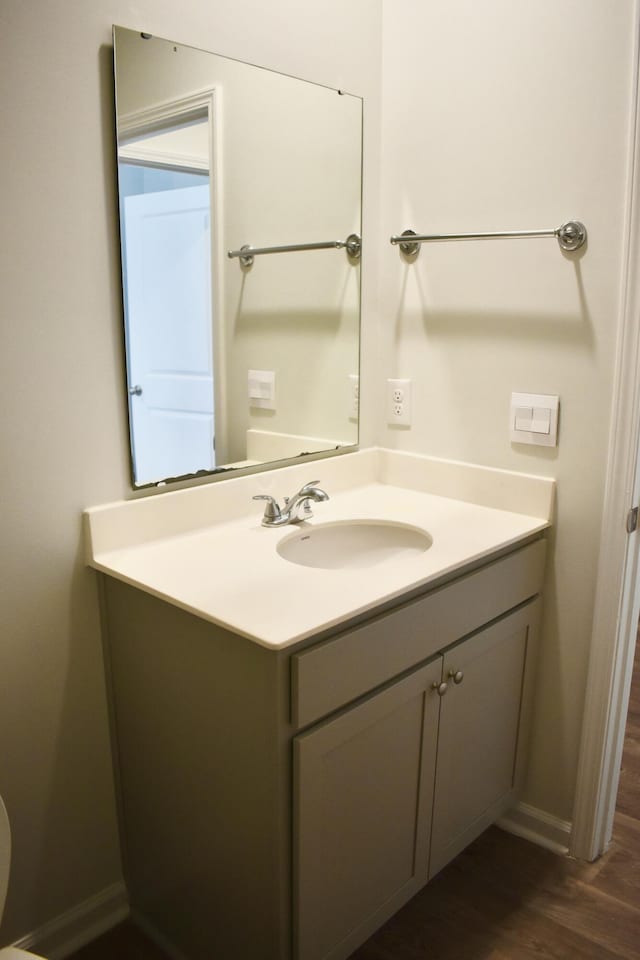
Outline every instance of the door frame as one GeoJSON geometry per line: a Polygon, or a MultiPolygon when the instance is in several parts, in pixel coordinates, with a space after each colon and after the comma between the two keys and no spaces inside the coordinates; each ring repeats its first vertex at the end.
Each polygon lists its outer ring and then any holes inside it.
{"type": "Polygon", "coordinates": [[[640,498],[640,269],[640,91],[639,50],[640,4],[636,3],[630,133],[626,194],[629,200],[624,228],[624,250],[621,280],[620,315],[616,347],[612,407],[589,667],[570,847],[571,856],[592,861],[606,850],[612,835],[640,607],[640,536],[626,530],[627,513],[640,498]]]}
{"type": "MultiPolygon", "coordinates": [[[[157,133],[190,120],[206,118],[208,124],[211,261],[211,289],[214,398],[215,463],[227,463],[228,425],[226,395],[227,346],[224,322],[224,259],[222,245],[222,225],[224,221],[222,178],[222,94],[219,88],[209,87],[188,95],[124,114],[119,114],[117,123],[118,161],[121,157],[120,148],[141,136],[157,133]]],[[[205,166],[197,156],[188,158],[165,153],[156,149],[150,150],[138,143],[134,149],[127,145],[121,159],[130,162],[141,162],[179,169],[202,172],[205,166]]]]}

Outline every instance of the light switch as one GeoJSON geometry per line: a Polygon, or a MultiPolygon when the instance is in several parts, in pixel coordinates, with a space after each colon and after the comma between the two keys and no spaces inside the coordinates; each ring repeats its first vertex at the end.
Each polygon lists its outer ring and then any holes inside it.
{"type": "Polygon", "coordinates": [[[533,433],[550,434],[551,416],[551,411],[549,408],[539,407],[534,407],[533,410],[531,429],[533,433]]]}
{"type": "Polygon", "coordinates": [[[513,393],[511,398],[510,417],[510,434],[512,442],[552,446],[557,446],[557,430],[559,403],[559,397],[552,395],[538,395],[513,393]]]}
{"type": "Polygon", "coordinates": [[[515,410],[514,429],[518,431],[529,431],[532,429],[533,411],[533,407],[517,407],[515,410]]]}
{"type": "Polygon", "coordinates": [[[275,410],[275,371],[248,370],[248,398],[249,406],[275,410]]]}

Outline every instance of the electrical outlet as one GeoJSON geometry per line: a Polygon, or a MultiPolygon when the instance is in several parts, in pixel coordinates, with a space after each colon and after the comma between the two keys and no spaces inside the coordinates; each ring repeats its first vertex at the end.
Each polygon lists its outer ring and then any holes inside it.
{"type": "Polygon", "coordinates": [[[390,425],[407,426],[411,425],[411,379],[388,379],[386,397],[387,423],[390,425]]]}
{"type": "Polygon", "coordinates": [[[349,418],[357,421],[359,414],[359,374],[348,374],[349,392],[349,418]]]}

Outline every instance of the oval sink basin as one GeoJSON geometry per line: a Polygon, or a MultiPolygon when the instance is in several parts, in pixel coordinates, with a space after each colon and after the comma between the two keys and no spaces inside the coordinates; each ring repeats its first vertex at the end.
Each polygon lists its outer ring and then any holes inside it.
{"type": "Polygon", "coordinates": [[[372,520],[346,521],[316,525],[308,524],[299,528],[296,532],[282,540],[277,546],[278,555],[291,562],[310,567],[329,569],[362,568],[372,567],[390,560],[404,559],[423,554],[432,544],[432,538],[428,533],[412,525],[372,520]]]}

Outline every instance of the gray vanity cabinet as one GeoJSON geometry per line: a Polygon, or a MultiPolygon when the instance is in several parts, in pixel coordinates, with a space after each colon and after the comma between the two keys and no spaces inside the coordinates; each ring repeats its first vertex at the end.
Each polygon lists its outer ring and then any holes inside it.
{"type": "Polygon", "coordinates": [[[538,538],[427,590],[374,611],[339,630],[277,650],[269,649],[109,576],[101,578],[113,741],[125,875],[133,914],[171,954],[191,960],[345,960],[371,933],[516,799],[526,760],[538,602],[546,544],[538,538]]]}
{"type": "Polygon", "coordinates": [[[427,880],[430,830],[437,741],[439,701],[432,688],[441,680],[441,657],[373,696],[294,739],[294,884],[297,921],[294,928],[294,955],[302,960],[322,960],[333,956],[336,947],[341,957],[346,956],[414,894],[427,880]]]}

